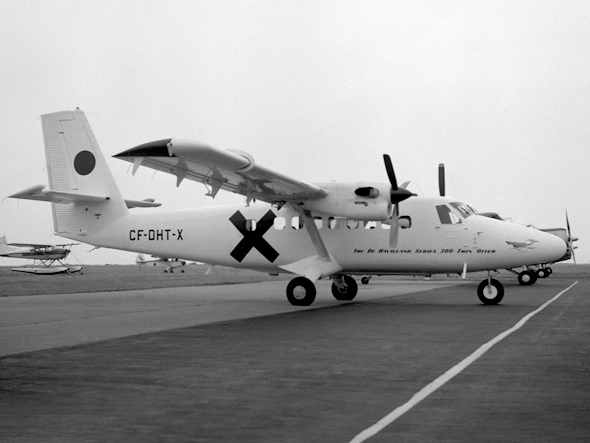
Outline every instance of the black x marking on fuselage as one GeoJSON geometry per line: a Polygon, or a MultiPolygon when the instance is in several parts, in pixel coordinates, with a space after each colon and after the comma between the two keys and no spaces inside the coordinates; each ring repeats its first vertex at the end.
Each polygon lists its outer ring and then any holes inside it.
{"type": "Polygon", "coordinates": [[[247,230],[247,219],[238,211],[232,215],[229,219],[232,223],[240,232],[244,237],[232,251],[230,255],[239,262],[242,262],[248,253],[254,248],[256,249],[271,263],[275,261],[279,254],[262,236],[272,227],[276,215],[270,210],[257,222],[254,230],[247,230]]]}

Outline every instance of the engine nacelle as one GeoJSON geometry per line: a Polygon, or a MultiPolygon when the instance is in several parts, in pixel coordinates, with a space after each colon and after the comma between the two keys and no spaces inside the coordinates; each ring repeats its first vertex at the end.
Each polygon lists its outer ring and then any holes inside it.
{"type": "Polygon", "coordinates": [[[327,184],[316,184],[328,192],[327,196],[321,199],[306,201],[303,205],[304,208],[313,212],[330,216],[366,221],[384,221],[390,218],[393,210],[391,202],[389,200],[389,184],[383,184],[351,183],[329,183],[327,184]]]}

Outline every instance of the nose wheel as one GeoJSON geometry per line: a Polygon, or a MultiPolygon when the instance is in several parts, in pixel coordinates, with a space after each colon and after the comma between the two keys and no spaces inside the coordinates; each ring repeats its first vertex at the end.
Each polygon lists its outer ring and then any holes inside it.
{"type": "Polygon", "coordinates": [[[498,281],[490,278],[491,279],[486,279],[481,282],[478,287],[477,292],[478,297],[483,304],[490,305],[494,305],[499,303],[503,299],[504,293],[504,289],[502,284],[498,281]]]}

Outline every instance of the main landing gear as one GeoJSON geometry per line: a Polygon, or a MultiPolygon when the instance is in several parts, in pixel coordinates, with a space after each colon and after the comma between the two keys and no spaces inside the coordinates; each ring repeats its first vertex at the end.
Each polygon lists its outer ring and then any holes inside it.
{"type": "MultiPolygon", "coordinates": [[[[287,298],[292,305],[297,306],[308,306],[312,304],[316,297],[316,288],[314,283],[306,277],[299,276],[291,280],[288,285],[286,291],[287,298]]],[[[483,304],[490,305],[495,305],[501,302],[504,296],[504,287],[500,282],[492,278],[492,271],[489,271],[488,278],[482,281],[477,288],[477,294],[479,299],[483,304]]],[[[350,275],[339,274],[332,277],[333,281],[331,289],[333,295],[337,300],[344,301],[350,301],[354,299],[358,291],[358,285],[350,275]]]]}
{"type": "MultiPolygon", "coordinates": [[[[312,304],[316,296],[316,288],[313,282],[305,277],[296,277],[289,282],[286,291],[287,298],[290,303],[295,306],[308,306],[312,304]]],[[[358,291],[358,286],[355,280],[351,277],[347,275],[339,275],[333,277],[332,292],[333,296],[338,300],[343,301],[349,301],[354,299],[358,291]]]]}
{"type": "Polygon", "coordinates": [[[526,285],[524,286],[532,285],[536,283],[537,279],[541,278],[545,278],[549,277],[552,273],[552,269],[549,267],[541,267],[537,270],[531,269],[526,269],[520,272],[515,271],[509,268],[508,271],[517,274],[517,278],[520,285],[526,285]]]}

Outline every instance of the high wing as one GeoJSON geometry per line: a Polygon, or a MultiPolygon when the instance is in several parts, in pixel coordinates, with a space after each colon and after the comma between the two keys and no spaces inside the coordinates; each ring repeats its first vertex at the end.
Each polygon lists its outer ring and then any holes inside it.
{"type": "Polygon", "coordinates": [[[49,249],[55,247],[59,245],[38,244],[20,243],[8,243],[8,246],[13,246],[17,247],[30,248],[34,250],[49,249]]]}
{"type": "Polygon", "coordinates": [[[69,246],[79,245],[80,243],[55,244],[41,244],[21,243],[9,243],[6,245],[10,246],[19,247],[30,248],[33,250],[45,250],[69,246]]]}
{"type": "Polygon", "coordinates": [[[114,156],[114,157],[134,163],[133,174],[142,165],[153,169],[171,174],[177,177],[177,187],[185,179],[204,183],[209,190],[208,195],[213,198],[220,189],[247,196],[248,201],[254,199],[271,203],[284,203],[318,199],[326,196],[327,192],[321,187],[294,179],[256,164],[250,155],[241,151],[217,149],[194,141],[174,138],[155,141],[137,146],[114,156]]]}

